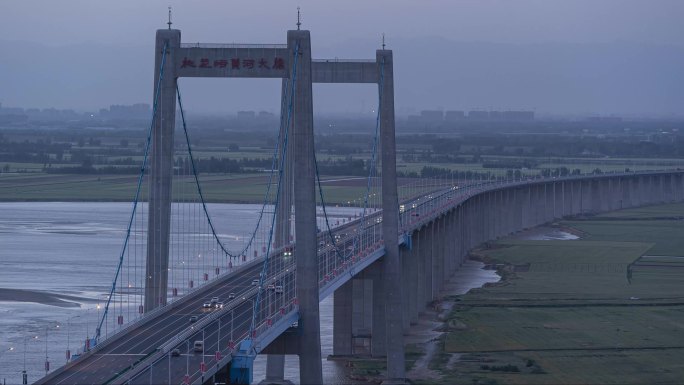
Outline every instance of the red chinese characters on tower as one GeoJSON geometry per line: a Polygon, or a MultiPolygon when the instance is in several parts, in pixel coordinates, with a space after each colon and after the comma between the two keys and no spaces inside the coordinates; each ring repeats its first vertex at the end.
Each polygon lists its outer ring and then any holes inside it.
{"type": "Polygon", "coordinates": [[[275,56],[274,61],[272,68],[275,69],[284,69],[284,59],[281,57],[276,57],[275,56]]]}
{"type": "Polygon", "coordinates": [[[214,59],[204,58],[192,58],[184,57],[179,68],[195,68],[208,69],[215,68],[224,69],[229,68],[232,70],[252,70],[256,69],[263,70],[285,70],[285,62],[283,57],[274,57],[271,65],[271,58],[218,58],[214,59]]]}
{"type": "Polygon", "coordinates": [[[248,69],[253,69],[255,65],[255,60],[253,59],[244,59],[243,58],[242,63],[243,68],[248,69]]]}
{"type": "Polygon", "coordinates": [[[196,66],[193,60],[186,57],[185,56],[182,62],[181,67],[181,68],[192,67],[196,67],[196,66]]]}

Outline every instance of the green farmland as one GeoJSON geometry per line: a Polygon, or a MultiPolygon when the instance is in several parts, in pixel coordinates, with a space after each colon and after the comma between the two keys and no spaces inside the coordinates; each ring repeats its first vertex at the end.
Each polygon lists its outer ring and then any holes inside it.
{"type": "Polygon", "coordinates": [[[460,296],[446,324],[447,331],[434,362],[447,362],[453,353],[460,356],[449,365],[435,365],[442,378],[438,380],[413,379],[417,383],[475,384],[680,384],[684,377],[684,279],[684,204],[672,204],[620,211],[594,217],[563,221],[558,224],[582,235],[580,240],[527,241],[509,238],[500,240],[474,253],[481,259],[498,267],[503,281],[460,296]]]}

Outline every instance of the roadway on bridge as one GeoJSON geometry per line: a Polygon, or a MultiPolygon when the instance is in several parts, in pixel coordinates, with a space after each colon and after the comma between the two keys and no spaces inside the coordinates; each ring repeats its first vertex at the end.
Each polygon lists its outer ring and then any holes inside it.
{"type": "MultiPolygon", "coordinates": [[[[182,333],[195,328],[189,321],[191,315],[199,316],[197,323],[217,309],[208,311],[201,306],[212,297],[219,297],[230,309],[225,309],[220,317],[221,331],[218,322],[213,322],[180,341],[175,347],[180,350],[180,356],[166,355],[132,379],[130,384],[165,383],[181,383],[184,376],[189,373],[191,382],[201,378],[200,363],[214,360],[214,353],[220,348],[225,351],[230,341],[237,343],[248,335],[251,322],[251,311],[256,292],[251,280],[259,278],[263,263],[256,263],[223,276],[198,289],[176,304],[170,304],[167,309],[147,320],[143,319],[134,328],[112,337],[93,354],[84,357],[65,368],[61,373],[39,380],[36,384],[101,384],[122,382],[123,374],[143,359],[157,352],[160,347],[182,333]],[[193,343],[197,340],[204,340],[204,353],[194,352],[193,343]],[[228,303],[229,293],[235,293],[238,297],[228,303]]],[[[363,240],[355,237],[360,220],[351,221],[335,228],[333,234],[338,249],[334,248],[329,236],[325,230],[319,234],[320,284],[324,285],[327,274],[341,269],[340,252],[346,258],[359,251],[361,244],[368,245],[375,244],[381,240],[381,210],[366,216],[367,227],[363,230],[363,240]]],[[[281,273],[278,280],[287,290],[289,285],[294,291],[294,259],[284,255],[282,249],[270,258],[269,268],[271,272],[278,268],[289,267],[287,273],[281,273]]],[[[422,195],[405,202],[407,210],[403,215],[405,223],[412,221],[410,211],[429,203],[433,195],[422,195]]],[[[264,296],[260,308],[269,307],[269,314],[277,312],[280,306],[277,294],[270,290],[264,290],[264,296]]]]}

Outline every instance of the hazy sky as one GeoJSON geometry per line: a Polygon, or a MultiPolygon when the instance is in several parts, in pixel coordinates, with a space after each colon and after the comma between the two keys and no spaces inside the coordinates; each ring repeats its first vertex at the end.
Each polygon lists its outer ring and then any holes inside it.
{"type": "MultiPolygon", "coordinates": [[[[372,58],[384,31],[389,47],[395,50],[397,79],[397,106],[405,110],[427,108],[532,108],[551,113],[626,113],[660,114],[677,113],[675,106],[684,101],[681,75],[664,73],[666,64],[655,58],[634,69],[622,69],[625,81],[648,71],[658,71],[661,78],[655,79],[646,74],[641,83],[653,94],[641,102],[635,99],[622,104],[608,101],[588,105],[579,92],[576,105],[561,92],[549,94],[543,85],[549,82],[523,70],[529,66],[522,58],[513,64],[511,76],[524,76],[524,84],[539,83],[537,94],[508,92],[498,96],[494,91],[505,85],[486,82],[501,78],[500,67],[497,74],[473,73],[476,78],[485,79],[481,87],[459,91],[458,77],[436,80],[436,71],[418,73],[407,64],[420,63],[411,52],[423,51],[428,56],[420,59],[429,62],[440,62],[440,50],[464,49],[463,44],[482,43],[488,49],[463,52],[490,52],[477,59],[485,60],[500,47],[520,47],[535,61],[544,56],[544,48],[578,48],[581,55],[606,51],[595,47],[623,47],[614,60],[619,64],[631,47],[665,45],[667,60],[679,61],[684,47],[684,0],[459,0],[307,1],[217,0],[187,1],[127,0],[106,1],[88,0],[1,0],[0,6],[0,102],[6,105],[87,109],[121,103],[148,101],[151,93],[152,69],[131,70],[130,76],[91,75],[83,72],[99,70],[111,74],[117,66],[107,61],[98,68],[80,68],[78,74],[71,74],[65,67],[63,80],[55,82],[60,72],[42,75],[47,82],[38,89],[29,72],[54,61],[63,63],[69,59],[60,55],[71,55],[80,60],[92,48],[94,55],[106,46],[121,52],[126,62],[152,63],[152,55],[143,54],[153,43],[155,30],[166,26],[167,6],[172,5],[174,27],[181,29],[184,42],[285,43],[285,30],[295,28],[297,5],[302,7],[303,28],[311,30],[314,57],[338,56],[372,58]],[[660,95],[672,102],[664,108],[661,100],[648,107],[648,101],[660,95]],[[419,77],[425,77],[430,86],[445,88],[420,90],[419,77]],[[129,91],[118,90],[122,85],[129,77],[131,86],[129,91]],[[56,88],[73,84],[66,96],[56,88]],[[24,51],[17,42],[34,43],[24,51]],[[668,87],[668,76],[678,76],[670,83],[678,87],[668,87]],[[435,96],[426,100],[424,96],[410,97],[414,94],[435,96]],[[634,111],[636,105],[644,105],[643,111],[634,111]],[[44,57],[37,51],[50,52],[50,57],[44,57]],[[99,77],[96,93],[92,83],[99,77]]],[[[257,82],[264,92],[247,92],[247,98],[236,98],[229,108],[208,99],[200,103],[187,103],[197,110],[277,109],[278,84],[257,82]],[[265,95],[266,101],[260,102],[259,94],[265,95]]],[[[314,104],[331,111],[357,111],[375,103],[371,88],[360,91],[343,91],[347,99],[335,100],[336,91],[319,91],[333,100],[314,104]]],[[[200,81],[188,85],[190,93],[221,94],[215,85],[200,81]]],[[[617,78],[604,85],[599,81],[592,95],[621,81],[617,78]]],[[[568,69],[549,68],[549,76],[557,78],[568,69]]],[[[230,87],[246,87],[253,83],[236,81],[230,87]]],[[[458,53],[449,52],[443,57],[459,61],[458,53]]],[[[610,66],[609,57],[604,56],[600,66],[610,66]]],[[[475,63],[463,71],[477,71],[475,63]]]]}

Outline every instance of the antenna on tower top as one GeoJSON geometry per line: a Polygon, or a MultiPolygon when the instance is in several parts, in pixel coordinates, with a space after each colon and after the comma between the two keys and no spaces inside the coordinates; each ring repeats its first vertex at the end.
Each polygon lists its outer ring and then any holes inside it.
{"type": "Polygon", "coordinates": [[[296,26],[297,24],[297,30],[300,30],[301,22],[300,8],[298,5],[297,10],[297,21],[296,26]]]}
{"type": "Polygon", "coordinates": [[[167,25],[168,23],[168,29],[171,29],[172,21],[172,8],[170,5],[168,8],[168,20],[167,25]]]}
{"type": "Polygon", "coordinates": [[[382,49],[385,50],[385,33],[382,33],[382,49]]]}

